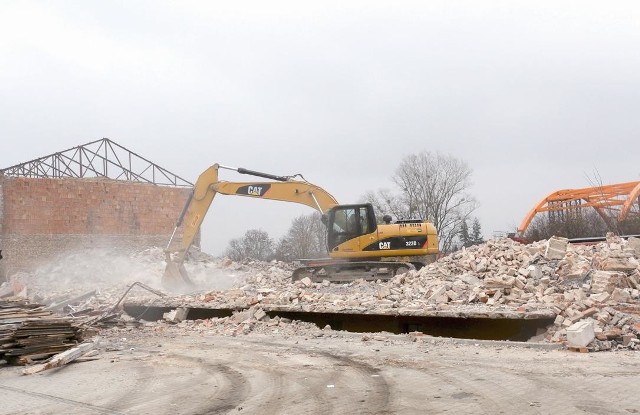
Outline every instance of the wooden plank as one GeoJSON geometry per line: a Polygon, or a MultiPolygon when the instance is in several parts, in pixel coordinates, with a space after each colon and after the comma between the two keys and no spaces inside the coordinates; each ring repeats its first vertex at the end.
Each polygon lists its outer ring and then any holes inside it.
{"type": "Polygon", "coordinates": [[[7,358],[37,354],[45,354],[53,355],[64,351],[72,348],[77,345],[72,343],[68,344],[50,345],[46,347],[33,347],[21,348],[13,349],[6,353],[7,358]]]}
{"type": "Polygon", "coordinates": [[[89,352],[97,347],[99,343],[99,338],[96,338],[89,342],[83,343],[71,349],[65,351],[54,356],[47,362],[24,370],[23,373],[27,375],[36,373],[53,368],[60,367],[67,364],[89,352]]]}
{"type": "Polygon", "coordinates": [[[74,325],[74,318],[57,316],[51,311],[46,310],[39,304],[31,303],[27,300],[0,300],[0,359],[4,358],[11,364],[25,364],[54,355],[74,347],[79,339],[80,333],[80,328],[74,325]]]}

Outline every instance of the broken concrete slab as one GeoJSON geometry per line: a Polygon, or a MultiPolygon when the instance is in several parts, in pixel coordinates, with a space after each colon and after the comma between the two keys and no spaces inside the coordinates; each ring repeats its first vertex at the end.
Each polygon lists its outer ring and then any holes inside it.
{"type": "Polygon", "coordinates": [[[627,240],[627,244],[635,253],[636,258],[640,258],[640,238],[634,237],[629,237],[627,240]]]}
{"type": "Polygon", "coordinates": [[[595,339],[594,326],[592,321],[580,321],[573,324],[566,329],[567,341],[569,346],[576,347],[585,347],[595,339]]]}
{"type": "Polygon", "coordinates": [[[592,276],[591,291],[594,293],[599,293],[606,292],[610,294],[618,287],[624,287],[626,278],[625,274],[619,272],[607,271],[595,271],[592,276]]]}
{"type": "Polygon", "coordinates": [[[632,299],[631,295],[626,289],[618,288],[616,287],[611,294],[611,299],[617,303],[629,303],[632,299]]]}
{"type": "Polygon", "coordinates": [[[254,315],[254,318],[259,321],[265,318],[266,317],[266,313],[262,308],[258,308],[260,309],[257,309],[254,315]]]}
{"type": "Polygon", "coordinates": [[[609,257],[604,260],[600,265],[599,263],[599,268],[606,271],[619,271],[627,273],[630,273],[636,270],[639,264],[632,262],[632,258],[616,257],[609,257]]]}
{"type": "Polygon", "coordinates": [[[188,308],[184,307],[180,307],[163,314],[163,319],[168,322],[173,323],[178,323],[186,320],[189,310],[188,308]]]}
{"type": "Polygon", "coordinates": [[[516,278],[505,275],[499,275],[492,277],[486,277],[484,281],[485,287],[490,288],[512,288],[515,284],[516,278]]]}
{"type": "Polygon", "coordinates": [[[554,236],[548,240],[544,254],[545,258],[552,260],[559,260],[563,259],[565,255],[567,250],[568,240],[567,238],[558,237],[554,236]]]}
{"type": "Polygon", "coordinates": [[[306,287],[308,287],[312,285],[312,281],[309,277],[305,277],[300,280],[300,283],[306,287]]]}

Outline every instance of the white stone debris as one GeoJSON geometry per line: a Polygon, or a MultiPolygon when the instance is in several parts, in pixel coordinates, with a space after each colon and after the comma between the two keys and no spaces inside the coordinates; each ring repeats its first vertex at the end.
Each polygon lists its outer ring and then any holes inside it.
{"type": "Polygon", "coordinates": [[[545,334],[545,340],[553,342],[567,342],[567,328],[581,321],[592,322],[595,338],[590,344],[592,350],[606,350],[622,346],[624,338],[628,348],[640,348],[637,341],[640,330],[640,266],[633,243],[610,235],[607,241],[591,245],[572,244],[562,237],[526,245],[507,239],[497,239],[453,253],[417,271],[410,271],[387,281],[368,282],[361,280],[346,284],[327,284],[304,281],[290,282],[291,266],[285,263],[249,261],[236,266],[248,267],[254,271],[246,273],[231,290],[213,291],[181,299],[192,304],[216,308],[261,306],[267,309],[294,311],[382,314],[476,315],[502,317],[526,316],[533,313],[541,313],[556,318],[545,334]]]}
{"type": "MultiPolygon", "coordinates": [[[[231,317],[204,320],[176,322],[175,326],[221,334],[232,335],[260,332],[322,336],[324,332],[313,325],[270,316],[271,311],[410,315],[479,316],[502,318],[526,318],[536,314],[547,316],[553,321],[543,336],[548,342],[567,342],[569,328],[580,322],[592,323],[595,338],[589,344],[590,350],[609,350],[619,348],[640,349],[640,264],[639,260],[640,238],[626,240],[609,234],[606,241],[589,245],[572,244],[562,237],[525,245],[507,238],[493,240],[452,253],[427,266],[397,276],[388,281],[356,281],[346,284],[313,283],[309,278],[291,282],[292,265],[281,262],[244,261],[240,262],[214,258],[203,253],[192,254],[185,266],[200,288],[191,294],[170,297],[171,307],[198,307],[240,310],[231,317]]],[[[50,297],[78,295],[97,288],[98,293],[78,308],[99,307],[115,303],[129,283],[142,279],[159,290],[164,264],[163,251],[157,248],[116,260],[115,266],[92,260],[110,270],[109,276],[97,275],[89,265],[80,272],[64,272],[73,268],[73,261],[64,262],[39,270],[27,284],[33,293],[50,297]]],[[[152,305],[157,297],[145,291],[131,292],[132,299],[152,305]]]]}
{"type": "Polygon", "coordinates": [[[173,323],[178,323],[186,320],[188,313],[188,308],[183,307],[179,307],[168,312],[163,314],[163,319],[168,322],[173,323]]]}
{"type": "Polygon", "coordinates": [[[566,329],[567,335],[567,341],[570,346],[580,348],[585,347],[591,343],[595,338],[594,326],[593,321],[589,321],[583,320],[575,323],[566,329]]]}

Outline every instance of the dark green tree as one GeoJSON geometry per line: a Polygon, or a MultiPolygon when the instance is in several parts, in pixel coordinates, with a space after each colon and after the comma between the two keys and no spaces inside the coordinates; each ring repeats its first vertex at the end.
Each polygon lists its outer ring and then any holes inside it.
{"type": "Polygon", "coordinates": [[[470,238],[471,243],[472,245],[476,245],[484,243],[484,239],[482,234],[481,225],[478,219],[479,218],[474,218],[472,225],[472,232],[470,238]]]}
{"type": "Polygon", "coordinates": [[[469,234],[469,229],[466,220],[463,220],[460,227],[459,238],[461,245],[465,247],[468,247],[472,245],[472,241],[469,234]]]}

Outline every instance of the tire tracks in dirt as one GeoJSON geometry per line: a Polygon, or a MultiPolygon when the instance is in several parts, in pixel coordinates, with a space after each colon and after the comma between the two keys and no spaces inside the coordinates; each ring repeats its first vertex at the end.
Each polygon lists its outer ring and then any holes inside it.
{"type": "MultiPolygon", "coordinates": [[[[31,391],[20,388],[12,387],[4,385],[0,385],[0,389],[18,394],[30,396],[30,397],[40,399],[47,401],[51,401],[68,405],[74,408],[86,410],[92,413],[98,413],[114,415],[123,415],[126,413],[103,406],[94,405],[49,394],[31,391]]],[[[7,399],[5,395],[2,400],[7,399]]]]}
{"type": "MultiPolygon", "coordinates": [[[[249,393],[248,378],[242,372],[237,370],[229,365],[220,363],[212,363],[200,357],[188,356],[184,354],[175,354],[171,353],[166,357],[187,363],[194,364],[205,372],[197,377],[205,379],[209,382],[213,379],[217,387],[212,388],[215,392],[205,400],[209,401],[195,410],[194,414],[222,413],[230,411],[241,407],[249,393]]],[[[201,384],[201,382],[196,383],[194,378],[185,385],[201,384]]]]}
{"type": "MultiPolygon", "coordinates": [[[[307,346],[250,340],[248,343],[267,351],[273,351],[274,347],[288,353],[292,351],[300,355],[308,357],[318,356],[329,361],[333,370],[324,370],[321,376],[314,380],[312,387],[307,387],[307,391],[313,395],[320,405],[316,405],[320,414],[335,413],[339,412],[344,413],[380,414],[393,413],[391,409],[391,386],[385,377],[381,375],[379,368],[372,366],[358,358],[351,357],[349,353],[320,350],[313,346],[307,346]],[[336,385],[342,385],[332,396],[327,393],[331,390],[335,390],[336,385]],[[344,368],[348,368],[353,372],[345,372],[344,368]],[[343,392],[346,388],[349,392],[343,392]]],[[[289,378],[291,372],[287,370],[286,374],[289,378]]]]}
{"type": "Polygon", "coordinates": [[[427,377],[423,381],[433,386],[434,390],[425,390],[425,406],[419,410],[439,412],[447,405],[451,411],[462,411],[458,413],[508,414],[517,413],[539,413],[535,408],[530,408],[530,403],[492,379],[503,375],[499,373],[495,374],[485,368],[469,365],[461,368],[459,362],[446,363],[441,359],[427,356],[423,359],[414,359],[412,363],[394,358],[383,359],[386,365],[407,369],[408,367],[416,373],[416,377],[427,377]]]}

